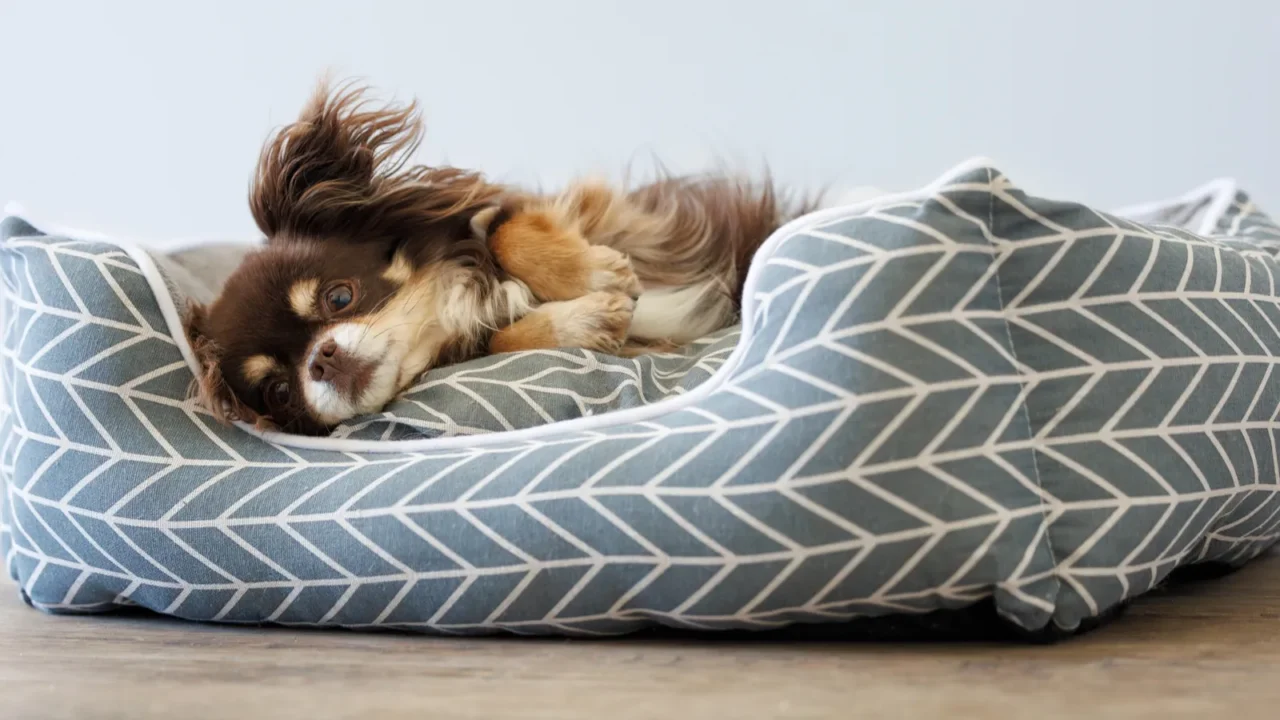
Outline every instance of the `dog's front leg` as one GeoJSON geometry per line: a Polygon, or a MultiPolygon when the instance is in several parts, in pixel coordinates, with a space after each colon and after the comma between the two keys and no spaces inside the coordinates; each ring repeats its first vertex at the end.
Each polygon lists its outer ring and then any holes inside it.
{"type": "Polygon", "coordinates": [[[525,283],[536,298],[544,302],[573,300],[595,292],[611,292],[634,298],[639,297],[641,286],[627,256],[609,247],[589,244],[573,217],[557,207],[534,205],[507,213],[496,212],[480,221],[486,223],[494,222],[497,226],[483,230],[495,259],[505,272],[525,283]]]}
{"type": "Polygon", "coordinates": [[[489,348],[491,354],[529,350],[575,347],[611,354],[618,354],[623,350],[634,309],[634,302],[629,296],[617,292],[596,291],[571,300],[547,302],[539,306],[515,322],[497,331],[491,338],[489,348]]]}

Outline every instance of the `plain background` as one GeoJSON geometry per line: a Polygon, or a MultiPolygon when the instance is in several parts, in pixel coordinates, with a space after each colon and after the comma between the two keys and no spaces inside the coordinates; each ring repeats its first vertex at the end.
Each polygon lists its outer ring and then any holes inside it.
{"type": "Polygon", "coordinates": [[[1037,192],[1111,207],[1180,193],[1217,176],[1234,176],[1263,204],[1280,210],[1277,127],[1280,94],[1280,3],[1273,0],[569,0],[101,2],[0,1],[0,200],[20,201],[34,214],[63,223],[148,240],[188,236],[246,237],[256,235],[244,201],[248,179],[261,142],[274,127],[291,120],[323,70],[364,77],[390,94],[419,97],[425,104],[429,135],[420,159],[481,168],[498,179],[556,185],[580,172],[617,173],[629,162],[643,168],[652,155],[676,169],[697,169],[719,157],[753,168],[767,161],[780,181],[805,186],[829,183],[911,190],[972,154],[992,157],[1015,181],[1037,192]]]}

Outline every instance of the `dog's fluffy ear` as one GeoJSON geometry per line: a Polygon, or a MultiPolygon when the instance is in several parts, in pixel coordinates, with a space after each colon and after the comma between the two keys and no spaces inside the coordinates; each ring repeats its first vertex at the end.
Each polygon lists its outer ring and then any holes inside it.
{"type": "Polygon", "coordinates": [[[263,148],[250,192],[250,209],[260,229],[270,238],[284,232],[304,230],[296,226],[309,222],[323,223],[325,218],[307,217],[317,212],[334,211],[364,202],[372,193],[378,176],[396,172],[420,140],[420,121],[415,103],[402,107],[369,108],[364,88],[348,85],[332,89],[323,81],[296,121],[279,131],[263,148]]]}
{"type": "Polygon", "coordinates": [[[227,424],[235,420],[256,421],[256,414],[238,400],[225,380],[220,368],[221,350],[215,342],[206,335],[207,319],[207,307],[194,302],[189,302],[184,320],[184,327],[187,337],[201,370],[192,382],[190,392],[218,421],[227,424]]]}
{"type": "Polygon", "coordinates": [[[250,205],[253,218],[268,239],[286,235],[294,240],[337,236],[355,241],[418,234],[422,227],[462,212],[472,212],[499,191],[476,173],[445,167],[405,166],[421,140],[421,121],[417,103],[378,105],[369,100],[367,88],[348,83],[332,87],[323,81],[296,121],[282,129],[264,145],[250,192],[250,205]]]}

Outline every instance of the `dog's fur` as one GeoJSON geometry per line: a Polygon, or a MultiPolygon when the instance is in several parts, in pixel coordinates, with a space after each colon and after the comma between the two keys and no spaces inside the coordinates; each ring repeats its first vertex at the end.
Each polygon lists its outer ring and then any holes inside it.
{"type": "Polygon", "coordinates": [[[288,432],[320,434],[353,415],[377,411],[431,367],[492,353],[569,346],[614,353],[632,353],[683,343],[730,324],[735,319],[747,265],[764,238],[801,208],[788,209],[769,183],[753,184],[718,175],[664,179],[630,191],[593,181],[576,183],[556,195],[542,195],[488,182],[480,174],[449,167],[405,166],[422,137],[417,106],[372,106],[361,87],[321,87],[297,120],[265,145],[250,192],[251,213],[268,240],[263,249],[248,256],[210,306],[189,306],[187,331],[203,371],[196,384],[201,401],[223,420],[236,419],[288,432]]]}

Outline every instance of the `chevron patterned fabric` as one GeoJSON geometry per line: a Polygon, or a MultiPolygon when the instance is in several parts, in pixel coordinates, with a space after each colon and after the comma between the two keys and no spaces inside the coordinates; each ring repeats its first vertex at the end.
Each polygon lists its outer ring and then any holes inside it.
{"type": "Polygon", "coordinates": [[[916,194],[814,214],[779,231],[754,262],[743,325],[676,355],[635,362],[569,351],[489,358],[432,373],[386,413],[350,424],[320,447],[217,425],[186,396],[192,373],[171,330],[173,299],[137,253],[110,243],[44,235],[14,217],[1,226],[4,317],[0,545],[10,573],[33,606],[52,612],[96,612],[131,604],[191,620],[401,629],[443,633],[616,634],[656,624],[698,629],[757,628],[967,606],[991,597],[1002,616],[1025,629],[1072,628],[1151,588],[1178,565],[1201,562],[1244,563],[1280,535],[1280,289],[1276,259],[1280,230],[1239,193],[1221,214],[1214,239],[1171,226],[1152,226],[1022,192],[995,168],[969,163],[916,194]]]}
{"type": "Polygon", "coordinates": [[[712,376],[737,346],[741,330],[735,327],[714,333],[675,353],[622,358],[576,349],[525,352],[490,357],[429,372],[382,413],[348,421],[333,431],[334,438],[401,440],[487,433],[526,428],[648,404],[688,392],[712,376]]]}

